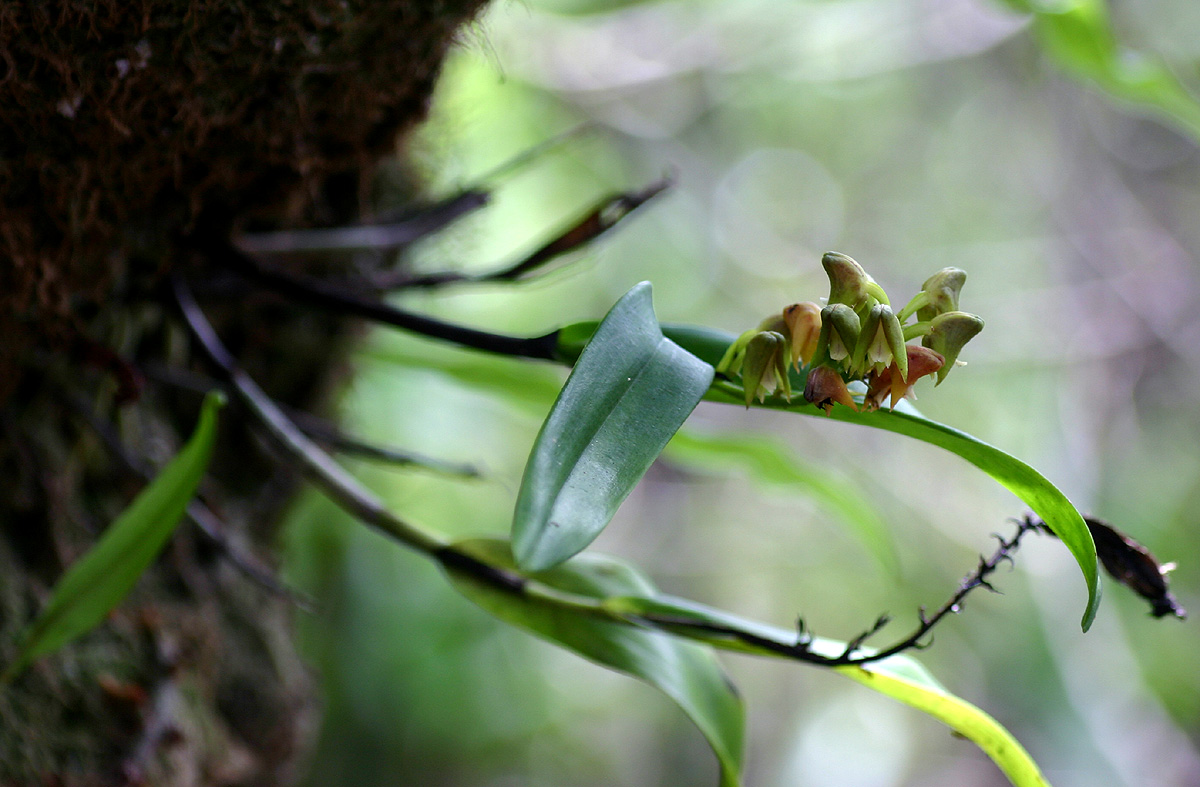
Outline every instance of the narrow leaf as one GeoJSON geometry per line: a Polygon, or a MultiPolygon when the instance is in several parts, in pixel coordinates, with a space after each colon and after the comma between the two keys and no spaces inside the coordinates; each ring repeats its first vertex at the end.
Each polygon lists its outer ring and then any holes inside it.
{"type": "MultiPolygon", "coordinates": [[[[856,411],[840,406],[833,407],[828,417],[812,405],[800,402],[787,403],[770,399],[760,406],[833,419],[898,433],[938,446],[959,456],[985,472],[1024,501],[1066,545],[1075,558],[1084,577],[1088,592],[1088,601],[1080,624],[1085,631],[1091,626],[1099,605],[1100,591],[1095,544],[1082,516],[1066,496],[1036,470],[1015,457],[964,432],[928,419],[911,409],[881,410],[872,412],[856,411]]],[[[712,362],[720,357],[735,337],[722,332],[688,326],[664,326],[664,332],[697,357],[712,362]]],[[[739,393],[715,385],[705,397],[709,400],[742,405],[739,393]]]]}
{"type": "Polygon", "coordinates": [[[1035,469],[1007,453],[964,432],[928,419],[915,413],[896,411],[855,412],[845,408],[834,407],[831,413],[833,418],[889,431],[915,438],[952,452],[985,472],[1020,498],[1038,515],[1063,542],[1074,556],[1084,576],[1088,591],[1088,600],[1081,622],[1084,631],[1090,628],[1099,605],[1100,591],[1095,545],[1082,516],[1066,496],[1035,469]]]}
{"type": "Polygon", "coordinates": [[[893,574],[899,573],[898,561],[892,536],[881,518],[865,501],[861,493],[852,484],[805,462],[786,444],[771,437],[751,434],[706,434],[691,430],[680,430],[670,442],[664,455],[672,462],[691,468],[714,467],[727,468],[734,463],[745,467],[755,479],[764,483],[786,487],[808,495],[822,507],[841,518],[884,569],[893,574]]]}
{"type": "MultiPolygon", "coordinates": [[[[705,736],[719,761],[722,787],[738,786],[744,731],[744,712],[741,700],[709,647],[661,633],[550,604],[529,593],[482,582],[469,573],[450,567],[449,578],[466,597],[501,620],[526,629],[602,665],[630,675],[657,687],[678,704],[705,736]]],[[[649,581],[631,566],[605,556],[586,554],[558,567],[531,576],[540,584],[581,596],[600,599],[616,595],[653,595],[656,591],[649,581]]],[[[500,569],[511,570],[514,566],[507,543],[502,541],[478,540],[459,544],[454,547],[500,569]]]]}
{"type": "Polygon", "coordinates": [[[164,546],[182,517],[209,462],[216,437],[216,416],[225,399],[219,392],[206,396],[195,432],[181,450],[108,528],[92,548],[69,568],[54,588],[47,606],[26,631],[17,657],[0,678],[0,683],[9,681],[35,660],[56,650],[72,639],[90,630],[121,602],[164,546]]]}
{"type": "Polygon", "coordinates": [[[1028,753],[1015,738],[996,720],[974,705],[937,687],[884,666],[884,661],[877,666],[836,668],[838,672],[876,691],[892,697],[937,719],[972,741],[998,766],[1016,787],[1049,787],[1049,783],[1028,753]]]}
{"type": "Polygon", "coordinates": [[[663,336],[653,311],[650,285],[642,282],[623,296],[600,324],[582,353],[535,441],[517,500],[512,533],[514,555],[523,570],[541,570],[557,565],[586,547],[601,531],[705,393],[715,375],[712,367],[663,336]]]}
{"type": "MultiPolygon", "coordinates": [[[[976,706],[951,694],[918,661],[901,653],[863,666],[835,667],[836,671],[870,688],[907,704],[942,722],[973,742],[999,767],[1016,787],[1048,787],[1048,783],[1026,750],[1004,727],[976,706]]],[[[649,615],[677,620],[681,635],[706,641],[724,649],[753,654],[787,658],[784,654],[722,632],[735,629],[775,643],[792,644],[797,640],[797,633],[742,618],[690,601],[666,596],[646,597],[607,598],[605,608],[617,614],[630,616],[649,615]]],[[[818,654],[834,657],[844,652],[845,643],[814,637],[808,648],[818,654]]]]}

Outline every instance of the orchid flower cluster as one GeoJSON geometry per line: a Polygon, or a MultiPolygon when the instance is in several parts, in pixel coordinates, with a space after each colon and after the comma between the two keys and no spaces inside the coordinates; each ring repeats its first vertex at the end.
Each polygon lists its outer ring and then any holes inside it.
{"type": "Polygon", "coordinates": [[[803,399],[827,411],[836,403],[855,409],[877,410],[889,395],[892,409],[902,397],[913,398],[912,387],[919,378],[935,374],[939,385],[955,365],[962,347],[984,328],[982,318],[958,310],[959,293],[967,276],[963,270],[947,267],[927,279],[920,290],[899,312],[894,311],[883,288],[851,256],[829,251],[821,261],[830,281],[830,294],[824,307],[812,302],[792,304],[742,335],[731,345],[716,368],[719,374],[741,376],[747,405],[775,394],[792,401],[791,368],[806,373],[803,399]],[[867,388],[859,406],[847,384],[861,380],[867,388]],[[920,345],[907,344],[920,336],[920,345]]]}

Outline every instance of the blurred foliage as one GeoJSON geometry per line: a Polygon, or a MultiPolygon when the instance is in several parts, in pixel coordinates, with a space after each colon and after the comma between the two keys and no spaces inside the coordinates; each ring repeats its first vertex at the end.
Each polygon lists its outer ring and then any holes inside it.
{"type": "MultiPolygon", "coordinates": [[[[971,306],[989,325],[962,356],[970,364],[937,389],[918,387],[919,405],[930,418],[965,429],[1035,465],[1076,502],[1180,565],[1173,584],[1184,607],[1200,608],[1200,539],[1195,528],[1200,486],[1200,153],[1194,140],[1066,75],[1040,45],[1036,24],[993,3],[905,0],[497,4],[447,70],[423,145],[432,194],[448,192],[581,120],[592,127],[495,184],[493,205],[413,252],[416,267],[484,270],[518,255],[604,194],[673,174],[677,186],[563,271],[527,284],[466,286],[404,297],[407,306],[491,329],[530,334],[598,316],[638,280],[653,280],[659,318],[738,331],[788,303],[825,294],[820,253],[834,248],[860,259],[889,290],[914,291],[929,271],[949,264],[967,270],[971,306]]],[[[325,615],[300,622],[325,684],[327,713],[312,784],[541,785],[711,785],[716,766],[700,735],[657,693],[486,618],[419,559],[348,522],[315,496],[299,504],[287,540],[288,572],[325,601],[325,615]]],[[[595,545],[638,564],[664,590],[787,627],[800,614],[821,635],[851,637],[886,610],[907,628],[919,605],[939,605],[1021,503],[955,457],[911,440],[834,422],[703,404],[688,423],[706,433],[772,434],[808,465],[855,485],[888,528],[897,552],[899,575],[881,570],[876,553],[821,500],[787,487],[751,484],[738,464],[722,475],[669,455],[655,466],[595,545]]],[[[1192,624],[1150,620],[1141,601],[1111,584],[1091,632],[1077,630],[1084,594],[1068,552],[1045,538],[1025,542],[1014,569],[995,578],[1004,596],[974,597],[920,658],[949,688],[999,718],[1031,752],[1056,787],[1200,783],[1200,638],[1192,624]]],[[[378,441],[486,468],[481,482],[364,465],[360,473],[404,516],[462,538],[505,533],[525,459],[565,374],[540,364],[489,358],[383,331],[370,337],[341,408],[348,429],[378,441]]],[[[749,711],[748,785],[916,785],[1005,783],[992,763],[936,723],[824,671],[750,658],[725,658],[749,711]]],[[[1116,38],[1195,86],[1197,10],[1184,0],[1110,6],[1116,38]]]]}

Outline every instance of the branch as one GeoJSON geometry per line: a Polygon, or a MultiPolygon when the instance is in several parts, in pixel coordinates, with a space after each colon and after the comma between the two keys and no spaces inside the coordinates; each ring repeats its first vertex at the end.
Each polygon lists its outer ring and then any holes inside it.
{"type": "Polygon", "coordinates": [[[210,361],[221,370],[237,397],[291,459],[347,512],[399,541],[421,552],[432,553],[445,547],[445,542],[437,536],[412,526],[395,516],[373,495],[300,430],[275,402],[242,370],[222,343],[181,278],[176,274],[172,280],[175,297],[186,323],[210,361]]]}
{"type": "MultiPolygon", "coordinates": [[[[484,477],[483,472],[477,466],[426,456],[395,447],[373,443],[347,434],[332,422],[311,413],[280,404],[281,409],[294,421],[301,430],[315,441],[328,446],[338,453],[359,456],[369,459],[401,466],[410,466],[461,478],[476,479],[484,477]]],[[[153,381],[202,395],[215,388],[219,388],[229,393],[231,389],[227,384],[211,377],[188,370],[151,362],[139,365],[140,371],[153,381]]]]}
{"type": "Polygon", "coordinates": [[[596,239],[614,227],[623,219],[643,204],[658,195],[670,185],[670,181],[665,178],[639,191],[608,196],[563,231],[518,262],[485,274],[466,274],[455,271],[444,271],[422,274],[399,272],[373,277],[372,285],[381,290],[407,288],[430,288],[456,283],[510,282],[526,277],[560,256],[596,239]]]}
{"type": "Polygon", "coordinates": [[[490,333],[445,322],[399,309],[381,301],[314,278],[265,267],[224,239],[192,238],[194,248],[216,263],[223,263],[249,280],[276,293],[310,303],[324,309],[389,325],[426,336],[497,354],[543,360],[557,360],[557,331],[539,337],[525,338],[490,333]]]}
{"type": "Polygon", "coordinates": [[[466,214],[487,205],[491,194],[480,190],[466,190],[425,208],[408,217],[387,223],[247,234],[237,237],[236,244],[242,251],[252,254],[272,254],[350,252],[373,250],[392,251],[436,232],[466,214]]]}
{"type": "Polygon", "coordinates": [[[490,194],[482,185],[502,177],[552,148],[590,128],[593,124],[584,122],[568,129],[520,153],[479,178],[476,183],[419,210],[388,213],[378,217],[376,223],[357,226],[244,234],[236,240],[238,247],[249,254],[265,254],[351,252],[366,250],[393,250],[412,243],[438,231],[465,215],[490,203],[490,194]]]}
{"type": "Polygon", "coordinates": [[[923,607],[919,612],[919,625],[909,636],[881,650],[871,650],[859,655],[853,655],[863,650],[866,640],[881,630],[890,620],[889,615],[881,615],[871,628],[849,641],[838,655],[830,656],[817,651],[814,637],[801,618],[797,624],[797,634],[794,640],[788,641],[754,632],[739,625],[726,624],[683,615],[661,614],[640,614],[631,616],[646,625],[682,634],[689,630],[719,636],[766,653],[827,667],[838,667],[863,665],[882,660],[911,649],[923,649],[926,645],[921,642],[939,622],[949,614],[959,612],[967,595],[979,586],[997,592],[987,579],[1003,562],[1010,563],[1022,537],[1028,532],[1040,530],[1040,524],[1027,519],[1018,523],[1018,530],[1011,540],[1006,541],[998,535],[999,546],[991,558],[980,558],[979,565],[963,579],[954,595],[933,615],[927,617],[923,607]]]}
{"type": "Polygon", "coordinates": [[[302,433],[277,404],[241,370],[221,342],[180,277],[173,279],[176,298],[187,324],[211,361],[221,370],[236,395],[277,442],[282,452],[337,504],[354,517],[443,565],[447,569],[461,572],[503,591],[567,611],[629,625],[648,627],[671,634],[704,641],[726,649],[746,651],[745,645],[761,652],[826,667],[865,665],[916,647],[940,620],[950,613],[957,613],[967,595],[978,586],[995,590],[986,579],[1002,562],[1011,561],[1022,535],[1040,526],[1029,518],[1019,523],[1016,535],[1009,542],[999,537],[1000,545],[992,558],[981,558],[978,567],[965,578],[953,596],[930,618],[920,611],[920,624],[910,636],[887,648],[858,655],[867,639],[887,624],[887,616],[881,616],[874,626],[847,644],[839,655],[820,654],[801,620],[793,642],[768,636],[748,628],[669,612],[620,612],[607,608],[603,599],[566,592],[501,566],[490,564],[453,546],[440,537],[394,516],[379,500],[302,433]]]}

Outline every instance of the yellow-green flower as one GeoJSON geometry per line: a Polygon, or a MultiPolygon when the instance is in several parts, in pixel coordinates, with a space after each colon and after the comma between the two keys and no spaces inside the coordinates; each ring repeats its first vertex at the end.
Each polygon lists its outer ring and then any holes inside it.
{"type": "Polygon", "coordinates": [[[747,345],[742,370],[742,377],[746,404],[748,408],[756,395],[761,403],[767,395],[780,391],[789,402],[792,395],[788,366],[788,355],[787,340],[782,334],[772,331],[762,331],[753,336],[747,345]]]}
{"type": "Polygon", "coordinates": [[[957,358],[963,346],[983,329],[983,320],[978,316],[958,311],[952,311],[939,315],[931,320],[929,332],[922,338],[922,345],[936,351],[944,357],[945,363],[938,373],[937,385],[941,383],[952,368],[957,362],[957,358]]]}

